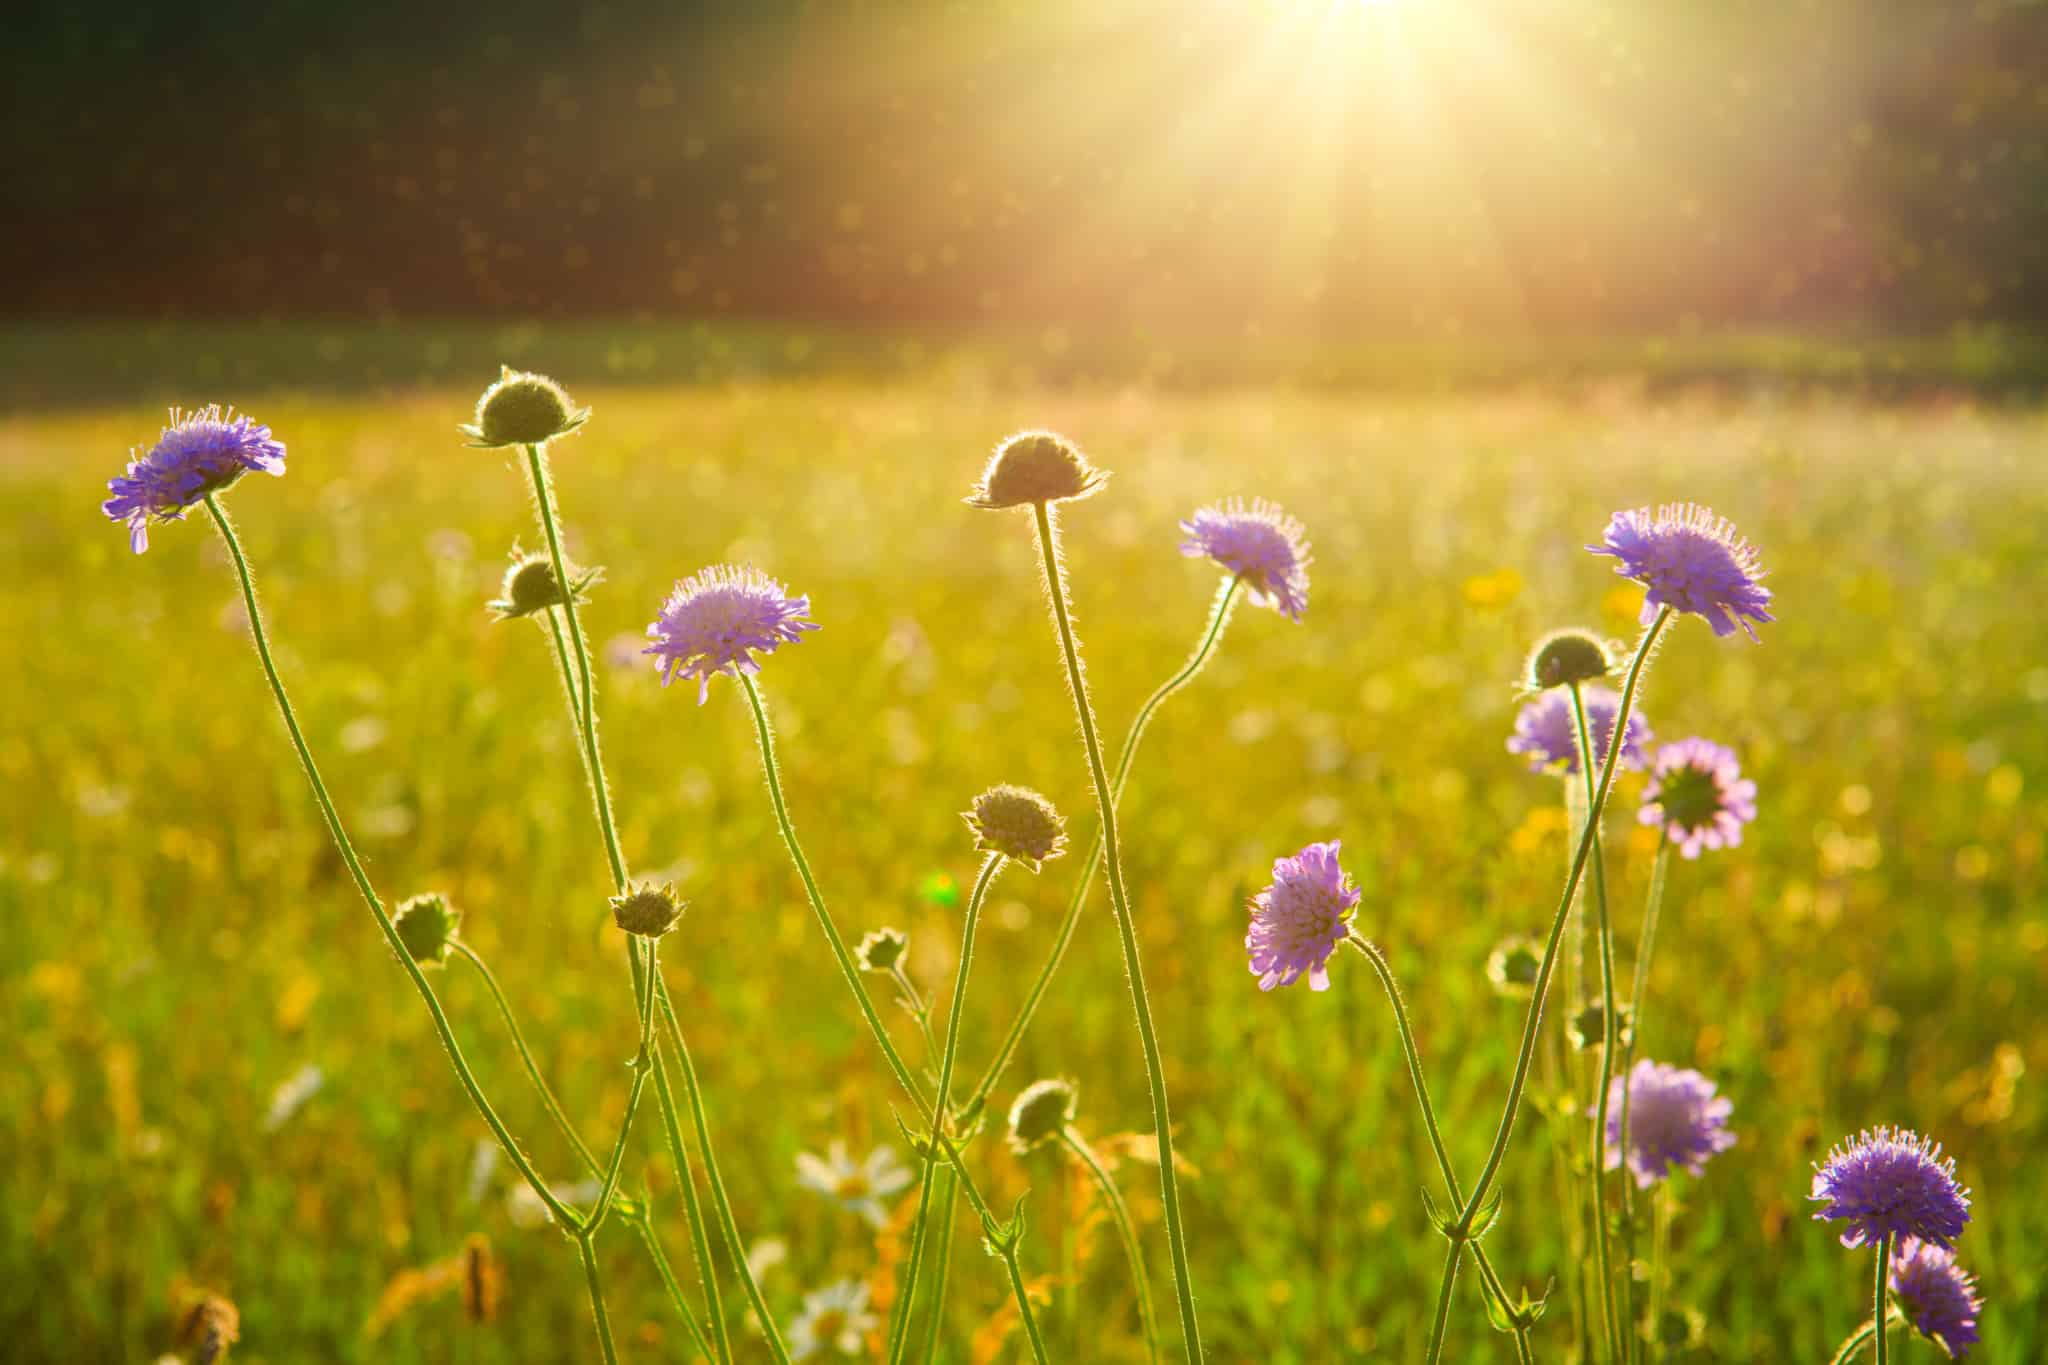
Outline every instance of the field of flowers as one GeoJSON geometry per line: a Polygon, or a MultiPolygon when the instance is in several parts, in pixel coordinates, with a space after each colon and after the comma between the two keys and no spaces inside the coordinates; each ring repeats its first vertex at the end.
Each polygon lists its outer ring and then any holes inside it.
{"type": "MultiPolygon", "coordinates": [[[[1647,763],[1691,735],[1725,746],[1756,794],[1740,843],[1669,860],[1637,1051],[1723,1097],[1697,1167],[1644,1189],[1631,1288],[1663,1326],[1636,1359],[1825,1362],[1872,1314],[1872,1248],[1845,1249],[1808,1194],[1831,1147],[1882,1124],[1938,1139],[1971,1203],[1957,1253],[1984,1297],[1973,1361],[2027,1362],[2048,1354],[2041,1161],[2048,1133],[2048,632],[2040,557],[2048,518],[2048,415],[1990,401],[1590,385],[1436,394],[1013,385],[944,374],[617,388],[563,368],[588,423],[548,447],[567,564],[601,569],[579,606],[621,863],[686,904],[658,953],[704,1106],[672,1138],[640,1052],[644,1024],[621,922],[662,907],[621,905],[586,779],[574,673],[504,579],[511,551],[547,552],[520,448],[474,448],[461,432],[485,381],[364,396],[222,391],[288,448],[288,472],[225,492],[304,736],[383,903],[435,892],[460,915],[460,950],[427,973],[477,1081],[566,1209],[598,1201],[622,1113],[639,1103],[606,1223],[565,1237],[483,1123],[321,819],[260,670],[232,560],[202,506],[136,553],[100,510],[107,480],[157,440],[163,413],[145,402],[17,410],[0,419],[0,688],[16,699],[0,740],[0,977],[15,1057],[0,1073],[0,1336],[10,1360],[148,1359],[239,1335],[235,1360],[509,1361],[598,1357],[586,1282],[600,1280],[621,1359],[772,1358],[748,1305],[750,1281],[789,1347],[883,1359],[914,1246],[922,1120],[861,1020],[778,830],[748,689],[728,674],[662,687],[646,634],[681,581],[719,563],[758,566],[819,626],[756,656],[789,815],[845,941],[902,930],[901,977],[865,975],[896,1049],[928,1084],[956,1018],[955,1102],[977,1092],[1090,864],[1097,806],[1029,511],[966,506],[999,439],[1030,426],[1064,432],[1111,478],[1058,513],[1066,580],[1106,753],[1201,639],[1225,575],[1181,548],[1198,508],[1264,497],[1298,518],[1313,553],[1304,596],[1240,602],[1204,670],[1154,716],[1118,808],[1119,861],[1171,1106],[1189,1280],[1212,1360],[1423,1359],[1453,1216],[1374,964],[1341,951],[1323,991],[1247,973],[1247,911],[1284,857],[1337,840],[1347,884],[1304,864],[1399,979],[1450,1163],[1469,1191],[1493,1144],[1528,1008],[1510,938],[1547,936],[1575,844],[1563,777],[1511,751],[1530,646],[1561,625],[1635,648],[1644,590],[1593,553],[1616,510],[1694,500],[1731,519],[1757,551],[1772,598],[1757,641],[1674,616],[1639,690],[1647,763]],[[1041,792],[1067,820],[1067,848],[1037,871],[986,864],[963,810],[1002,782],[1041,792]],[[723,1312],[711,1323],[670,1145],[714,1139],[722,1191],[696,1169],[723,1312]],[[487,981],[494,978],[592,1160],[563,1135],[528,1082],[487,981]],[[968,905],[980,908],[972,980],[951,1011],[968,905]],[[751,1271],[728,1260],[713,1204],[727,1203],[751,1271]]],[[[1109,883],[1097,876],[1065,961],[959,1153],[1013,1247],[1048,1359],[1145,1360],[1144,1296],[1166,1359],[1182,1344],[1149,1090],[1109,883]],[[1072,1081],[1072,1133],[1014,1151],[1004,1120],[1029,1082],[1072,1081]],[[1151,1292],[1137,1295],[1102,1176],[1129,1207],[1151,1292]]],[[[1560,1362],[1604,1330],[1576,1209],[1590,1129],[1567,1105],[1566,997],[1598,972],[1561,966],[1484,1251],[1505,1292],[1550,1298],[1525,1335],[1533,1359],[1560,1362]]],[[[950,1266],[942,1315],[906,1322],[910,1358],[1030,1360],[1008,1268],[962,1201],[924,1254],[950,1266]]],[[[1605,829],[1604,878],[1624,999],[1661,834],[1636,816],[1654,776],[1620,768],[1605,829]]],[[[1446,1361],[1515,1360],[1468,1258],[1451,1304],[1446,1361]]],[[[1028,854],[1008,808],[980,810],[983,845],[1028,854]]],[[[1939,1348],[1901,1326],[1892,1358],[1939,1359],[1939,1348]]]]}

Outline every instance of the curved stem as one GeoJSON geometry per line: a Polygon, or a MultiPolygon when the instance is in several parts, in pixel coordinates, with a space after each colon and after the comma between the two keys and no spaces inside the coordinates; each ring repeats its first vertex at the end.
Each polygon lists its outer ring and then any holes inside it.
{"type": "MultiPolygon", "coordinates": [[[[1670,863],[1670,842],[1667,833],[1660,836],[1636,952],[1629,1009],[1630,1024],[1619,1073],[1624,1079],[1618,1125],[1618,1150],[1627,1154],[1629,1147],[1634,1060],[1637,1043],[1643,1032],[1643,1013],[1652,954],[1670,863]]],[[[1632,1179],[1621,1180],[1625,1266],[1630,1270],[1624,1278],[1626,1320],[1633,1325],[1635,1297],[1633,1269],[1636,1247],[1636,1203],[1632,1179]]],[[[1653,1271],[1650,1294],[1651,1308],[1650,1324],[1654,1332],[1657,1320],[1657,1288],[1653,1271]]],[[[1660,1185],[1657,1217],[1664,1215],[1663,1189],[1660,1185]]]]}
{"type": "MultiPolygon", "coordinates": [[[[1621,743],[1610,743],[1595,795],[1551,928],[1546,948],[1534,987],[1510,1091],[1487,1161],[1459,1217],[1459,1225],[1469,1231],[1471,1222],[1496,1179],[1510,1141],[1527,1080],[1560,937],[1587,859],[1595,829],[1609,791],[1621,743]]],[[[1643,671],[1655,642],[1674,613],[1664,607],[1648,626],[1629,667],[1614,724],[1614,735],[1623,737],[1643,671]]]]}
{"type": "Polygon", "coordinates": [[[604,1170],[573,1125],[546,1081],[525,1039],[507,999],[494,975],[478,952],[464,940],[457,938],[452,941],[453,949],[469,962],[482,977],[499,1010],[529,1078],[545,1107],[591,1176],[602,1179],[604,1170]]]}
{"type": "Polygon", "coordinates": [[[938,1344],[942,1331],[952,1245],[955,1225],[954,1200],[958,1188],[957,1177],[949,1170],[943,1175],[946,1182],[937,1200],[938,1216],[938,1243],[932,1260],[936,1278],[927,1312],[927,1320],[923,1349],[918,1358],[926,1365],[936,1365],[938,1344]]]}
{"type": "MultiPolygon", "coordinates": [[[[1102,830],[1098,829],[1070,896],[1070,900],[1047,959],[1033,983],[1018,1014],[964,1108],[971,1109],[987,1101],[1016,1050],[1070,944],[1103,854],[1102,830]]],[[[1224,581],[1211,607],[1205,631],[1195,649],[1183,666],[1143,702],[1123,742],[1112,783],[1112,805],[1119,803],[1140,742],[1160,704],[1194,679],[1214,652],[1233,613],[1243,580],[1235,576],[1224,581]]]]}
{"type": "MultiPolygon", "coordinates": [[[[637,941],[629,938],[628,950],[635,964],[635,988],[641,1004],[641,1033],[639,1049],[632,1063],[634,1073],[618,1135],[604,1182],[596,1202],[585,1220],[586,1231],[594,1234],[606,1217],[622,1173],[624,1156],[632,1126],[652,1066],[653,1040],[653,992],[646,988],[639,962],[637,941]]],[[[646,974],[658,969],[657,945],[650,940],[646,946],[646,974]]]]}
{"type": "Polygon", "coordinates": [[[1196,1318],[1174,1162],[1170,1112],[1161,1057],[1146,994],[1134,923],[1121,865],[1115,800],[1110,790],[1067,601],[1056,532],[1049,507],[1043,502],[1034,505],[1045,583],[1065,661],[1067,678],[1080,724],[1098,808],[1109,892],[1135,1011],[1151,1097],[1156,1139],[1159,1143],[1161,1188],[1186,1358],[1193,1363],[1203,1355],[1196,1318]]]}
{"type": "Polygon", "coordinates": [[[357,888],[391,948],[428,1009],[435,1028],[468,1097],[522,1177],[560,1225],[573,1231],[581,1221],[551,1190],[526,1157],[485,1096],[462,1053],[443,1008],[423,972],[399,938],[394,923],[377,896],[348,837],[307,744],[273,659],[246,558],[231,523],[215,494],[209,493],[202,499],[231,555],[240,583],[245,611],[260,662],[331,836],[357,888]]]}
{"type": "MultiPolygon", "coordinates": [[[[1882,1340],[1882,1334],[1879,1330],[1877,1320],[1873,1320],[1860,1326],[1841,1346],[1833,1358],[1831,1365],[1848,1365],[1874,1337],[1882,1340]]],[[[1884,1318],[1884,1329],[1887,1331],[1902,1318],[1896,1309],[1888,1309],[1884,1318]]]]}
{"type": "MultiPolygon", "coordinates": [[[[1594,754],[1580,684],[1574,680],[1569,686],[1579,754],[1579,767],[1585,781],[1589,815],[1587,834],[1591,842],[1591,861],[1603,999],[1603,1020],[1600,1068],[1596,1090],[1596,1110],[1590,1138],[1595,1243],[1603,1313],[1611,1359],[1621,1363],[1629,1359],[1629,1350],[1619,1325],[1606,1206],[1607,1173],[1606,1130],[1610,1111],[1614,1054],[1621,1026],[1614,983],[1613,941],[1604,870],[1604,852],[1593,789],[1594,754]]],[[[1618,726],[1608,741],[1615,748],[1626,732],[1618,726]]]]}
{"type": "Polygon", "coordinates": [[[714,1351],[704,1334],[671,1267],[646,1211],[648,1201],[643,1199],[641,1212],[630,1221],[639,1235],[675,1310],[682,1319],[698,1350],[706,1359],[723,1360],[723,1354],[714,1351]]]}
{"type": "MultiPolygon", "coordinates": [[[[1882,1323],[1885,1318],[1889,1263],[1893,1238],[1888,1231],[1879,1240],[1875,1261],[1873,1322],[1882,1323]]],[[[1888,1334],[1882,1330],[1874,1332],[1876,1365],[1885,1365],[1888,1358],[1888,1334]]]]}
{"type": "Polygon", "coordinates": [[[598,1269],[595,1257],[593,1233],[580,1229],[572,1237],[578,1249],[588,1288],[603,1360],[609,1365],[616,1365],[617,1358],[607,1314],[604,1306],[598,1269]]]}
{"type": "Polygon", "coordinates": [[[747,1248],[742,1238],[717,1163],[706,1110],[687,1046],[663,978],[656,972],[651,982],[653,993],[657,995],[673,1041],[684,1086],[684,1098],[689,1106],[712,1195],[713,1204],[727,1247],[757,1319],[776,1359],[786,1365],[790,1358],[746,1256],[747,1248]]]}
{"type": "MultiPolygon", "coordinates": [[[[934,1100],[934,1113],[939,1123],[944,1122],[975,938],[977,923],[988,891],[1007,860],[998,852],[986,856],[970,895],[964,915],[963,935],[934,1100]]],[[[925,1159],[913,1229],[912,1244],[895,1312],[888,1359],[898,1363],[907,1344],[917,1282],[923,1260],[931,1198],[941,1162],[935,1145],[925,1159]]]]}
{"type": "Polygon", "coordinates": [[[1160,1354],[1158,1333],[1143,1256],[1128,1209],[1113,1179],[1089,1146],[1069,1124],[1060,1130],[1059,1136],[1068,1148],[1086,1167],[1092,1175],[1117,1227],[1126,1252],[1150,1360],[1157,1363],[1160,1354]]]}
{"type": "MultiPolygon", "coordinates": [[[[1344,940],[1368,959],[1377,974],[1391,1004],[1412,1083],[1434,1153],[1451,1202],[1456,1207],[1462,1200],[1458,1182],[1437,1122],[1404,1001],[1392,969],[1381,950],[1353,929],[1344,940]]],[[[1528,1357],[1528,1329],[1516,1323],[1512,1303],[1479,1242],[1472,1243],[1485,1291],[1496,1301],[1505,1319],[1513,1324],[1519,1357],[1528,1357]]]]}

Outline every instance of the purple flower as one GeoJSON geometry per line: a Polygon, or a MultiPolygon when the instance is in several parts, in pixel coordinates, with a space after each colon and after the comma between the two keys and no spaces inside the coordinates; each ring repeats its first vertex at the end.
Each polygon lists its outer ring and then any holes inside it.
{"type": "Polygon", "coordinates": [[[1258,498],[1247,507],[1240,498],[1202,509],[1179,524],[1189,538],[1180,546],[1184,556],[1210,558],[1235,576],[1242,579],[1254,604],[1271,606],[1291,620],[1299,621],[1306,609],[1309,586],[1307,567],[1311,561],[1303,525],[1275,504],[1258,498]]]}
{"type": "Polygon", "coordinates": [[[1962,1359],[1979,1339],[1977,1323],[1982,1304],[1973,1277],[1957,1265],[1952,1251],[1920,1240],[1907,1240],[1894,1251],[1889,1270],[1889,1288],[1915,1330],[1940,1345],[1952,1359],[1962,1359]]]}
{"type": "Polygon", "coordinates": [[[1362,895],[1339,865],[1339,841],[1311,844],[1292,857],[1275,860],[1272,883],[1251,900],[1252,920],[1245,939],[1251,973],[1259,975],[1261,990],[1290,985],[1307,972],[1312,990],[1328,989],[1327,962],[1346,934],[1348,915],[1362,895]]]}
{"type": "MultiPolygon", "coordinates": [[[[1576,775],[1579,771],[1575,718],[1569,692],[1561,688],[1539,694],[1522,707],[1515,720],[1514,731],[1506,745],[1509,752],[1528,755],[1532,772],[1576,775]]],[[[1620,700],[1617,693],[1602,687],[1582,687],[1581,694],[1586,711],[1589,731],[1600,762],[1605,761],[1620,700]]],[[[1651,738],[1650,728],[1640,709],[1632,709],[1617,765],[1638,771],[1646,765],[1645,745],[1651,738]]]]}
{"type": "Polygon", "coordinates": [[[1848,1248],[1873,1243],[1885,1236],[1919,1239],[1946,1248],[1961,1234],[1970,1216],[1968,1194],[1955,1180],[1953,1159],[1943,1159],[1939,1145],[1907,1130],[1880,1128],[1865,1131],[1831,1152],[1825,1164],[1816,1168],[1810,1199],[1827,1204],[1813,1216],[1818,1220],[1847,1220],[1848,1226],[1839,1239],[1848,1248]]]}
{"type": "Polygon", "coordinates": [[[1761,585],[1757,551],[1736,533],[1732,523],[1697,504],[1684,503],[1614,513],[1601,546],[1587,546],[1593,553],[1618,558],[1617,573],[1643,584],[1648,590],[1641,619],[1648,626],[1662,607],[1702,616],[1718,636],[1732,635],[1738,624],[1756,639],[1752,624],[1774,621],[1767,609],[1772,594],[1761,585]]]}
{"type": "Polygon", "coordinates": [[[700,679],[700,705],[708,698],[708,683],[715,673],[758,673],[760,667],[752,652],[771,653],[782,644],[798,642],[803,631],[818,629],[817,623],[804,619],[810,608],[807,596],[793,596],[779,583],[751,567],[717,565],[679,582],[646,633],[655,642],[641,653],[655,655],[665,687],[679,674],[700,679]]]}
{"type": "Polygon", "coordinates": [[[1644,790],[1638,819],[1643,825],[1664,825],[1666,836],[1678,844],[1680,853],[1688,859],[1698,858],[1701,849],[1739,846],[1743,825],[1756,819],[1756,783],[1741,777],[1739,763],[1733,751],[1702,738],[1692,737],[1665,745],[1659,750],[1650,782],[1644,790]]]}
{"type": "MultiPolygon", "coordinates": [[[[1737,1137],[1725,1127],[1733,1104],[1717,1094],[1715,1084],[1701,1073],[1641,1059],[1627,1077],[1629,1114],[1627,1163],[1639,1187],[1646,1188],[1680,1169],[1691,1175],[1699,1175],[1708,1159],[1734,1145],[1737,1137]]],[[[1608,1170],[1622,1166],[1621,1123],[1624,1077],[1616,1076],[1610,1081],[1605,1163],[1608,1170]]]]}
{"type": "Polygon", "coordinates": [[[128,523],[134,553],[146,551],[148,524],[178,521],[208,494],[224,489],[251,470],[283,476],[286,447],[272,438],[270,428],[215,404],[186,415],[175,408],[155,447],[128,464],[126,474],[108,482],[113,496],[102,505],[109,519],[128,523]]]}

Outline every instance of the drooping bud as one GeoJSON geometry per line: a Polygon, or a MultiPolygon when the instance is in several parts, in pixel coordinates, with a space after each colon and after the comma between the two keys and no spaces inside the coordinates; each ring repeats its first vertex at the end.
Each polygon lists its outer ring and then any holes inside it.
{"type": "Polygon", "coordinates": [[[1524,670],[1523,686],[1536,691],[1592,681],[1607,676],[1614,668],[1613,652],[1607,642],[1593,632],[1575,627],[1552,632],[1540,639],[1531,652],[1524,670]]]}
{"type": "Polygon", "coordinates": [[[627,933],[656,939],[669,931],[679,919],[684,906],[671,884],[648,883],[629,884],[626,893],[612,898],[610,902],[616,924],[627,933]]]}
{"type": "Polygon", "coordinates": [[[478,399],[474,423],[461,427],[473,447],[492,448],[513,445],[539,445],[576,430],[588,418],[588,410],[575,410],[566,392],[553,380],[545,376],[501,367],[501,375],[478,399]]]}
{"type": "MultiPolygon", "coordinates": [[[[528,617],[568,602],[554,574],[551,558],[543,554],[523,554],[515,547],[500,590],[502,595],[486,604],[500,621],[528,617]]],[[[571,584],[577,603],[584,602],[586,589],[603,575],[602,567],[578,572],[571,567],[571,584]]]]}
{"type": "Polygon", "coordinates": [[[1067,849],[1063,818],[1046,798],[1031,789],[1002,783],[977,796],[963,818],[976,836],[976,849],[996,853],[1037,872],[1043,861],[1059,856],[1067,849]]]}
{"type": "Polygon", "coordinates": [[[445,965],[460,924],[461,914],[440,893],[424,893],[409,898],[400,904],[394,917],[395,929],[412,960],[424,967],[445,965]]]}
{"type": "Polygon", "coordinates": [[[1486,961],[1486,973],[1496,993],[1506,998],[1526,999],[1531,995],[1541,967],[1542,950],[1534,941],[1526,936],[1515,935],[1502,940],[1493,950],[1486,961]]]}
{"type": "Polygon", "coordinates": [[[1108,478],[1107,472],[1095,468],[1077,446],[1057,434],[1044,431],[1031,431],[1008,437],[994,453],[967,504],[980,508],[996,509],[1080,499],[1098,490],[1108,478]]]}
{"type": "Polygon", "coordinates": [[[1018,1095],[1008,1114],[1008,1144],[1020,1154],[1058,1136],[1072,1120],[1076,1111],[1077,1095],[1073,1081],[1058,1078],[1035,1081],[1018,1095]]]}
{"type": "Polygon", "coordinates": [[[899,930],[886,926],[866,933],[856,948],[856,959],[861,970],[879,974],[889,974],[902,959],[907,949],[907,935],[899,930]]]}

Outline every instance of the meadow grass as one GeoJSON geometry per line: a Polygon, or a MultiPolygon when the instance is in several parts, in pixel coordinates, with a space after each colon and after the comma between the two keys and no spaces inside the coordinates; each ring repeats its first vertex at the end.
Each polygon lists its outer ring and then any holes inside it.
{"type": "MultiPolygon", "coordinates": [[[[1544,931],[1567,853],[1557,787],[1504,752],[1521,654],[1544,628],[1578,622],[1629,635],[1640,596],[1584,550],[1616,507],[1693,497],[1732,517],[1763,552],[1779,618],[1760,647],[1689,624],[1662,651],[1642,702],[1661,739],[1702,732],[1735,747],[1762,794],[1744,846],[1673,867],[1640,1054],[1705,1070],[1732,1099],[1740,1144],[1679,1190],[1670,1300],[1708,1315],[1710,1359],[1821,1359],[1868,1315],[1868,1263],[1807,1217],[1810,1162],[1861,1126],[1900,1122],[1943,1139],[1978,1201],[1963,1254],[1985,1286],[1982,1361],[2041,1357],[2048,1052],[2048,622],[2041,610],[2048,420],[2035,408],[1605,389],[1377,396],[1258,386],[1189,394],[1080,384],[1033,389],[938,377],[619,387],[561,367],[593,421],[552,453],[572,561],[606,567],[585,611],[622,841],[637,874],[672,878],[692,905],[662,954],[703,1081],[740,1227],[789,1250],[762,1285],[786,1323],[804,1291],[906,1250],[795,1183],[797,1151],[895,1144],[901,1099],[845,996],[775,832],[744,705],[662,688],[633,648],[673,580],[716,560],[750,560],[810,597],[823,629],[769,662],[784,780],[825,893],[849,939],[888,922],[911,931],[910,971],[928,998],[945,997],[977,856],[957,812],[998,780],[1041,789],[1089,836],[1091,797],[1028,546],[960,503],[993,440],[1025,424],[1067,432],[1116,478],[1062,518],[1072,591],[1107,742],[1193,645],[1217,587],[1212,567],[1177,555],[1176,519],[1226,494],[1270,496],[1306,520],[1317,560],[1305,623],[1246,607],[1209,670],[1157,718],[1123,799],[1124,856],[1177,1125],[1193,1277],[1213,1358],[1288,1362],[1419,1355],[1442,1255],[1419,1194],[1437,1179],[1384,1000],[1364,963],[1339,957],[1331,993],[1259,992],[1244,966],[1244,905],[1275,856],[1336,836],[1365,892],[1357,924],[1399,972],[1452,1156],[1469,1181],[1486,1150],[1522,1018],[1481,970],[1499,938],[1544,931]]],[[[0,678],[15,720],[0,732],[0,981],[15,1057],[0,1073],[0,1336],[15,1359],[143,1358],[167,1348],[180,1285],[225,1289],[242,1309],[243,1359],[524,1360],[586,1350],[589,1309],[557,1235],[514,1225],[506,1164],[472,1182],[480,1125],[332,850],[256,669],[226,559],[203,519],[157,532],[141,560],[97,511],[104,482],[161,415],[135,404],[18,411],[0,422],[0,678]],[[478,1327],[444,1294],[365,1327],[393,1278],[452,1256],[481,1231],[505,1263],[502,1316],[478,1327]],[[274,1092],[310,1063],[325,1081],[293,1115],[267,1124],[274,1092]]],[[[292,473],[229,494],[295,705],[381,892],[447,891],[590,1142],[607,1141],[627,1094],[637,1029],[606,902],[610,887],[546,636],[486,614],[512,540],[535,538],[516,452],[465,450],[454,430],[488,371],[447,390],[376,396],[228,393],[288,442],[292,473]]],[[[1041,1322],[1059,1359],[1142,1360],[1125,1261],[1084,1171],[1052,1149],[1019,1158],[985,1135],[968,1158],[998,1210],[1027,1192],[1026,1274],[1052,1278],[1041,1322]]],[[[1065,966],[994,1103],[1043,1074],[1077,1078],[1080,1132],[1113,1159],[1150,1114],[1108,900],[1099,884],[1065,966]]],[[[1071,857],[995,887],[961,1027],[961,1073],[976,1077],[1027,987],[1081,864],[1071,857]]],[[[551,1179],[582,1174],[530,1091],[479,979],[457,968],[435,982],[506,1120],[551,1179]]],[[[1528,1115],[1505,1169],[1506,1216],[1486,1244],[1511,1290],[1561,1271],[1564,1240],[1541,1122],[1528,1115]]],[[[681,1358],[688,1342],[628,1229],[598,1243],[623,1356],[681,1358]]],[[[962,1211],[944,1358],[970,1360],[1009,1291],[962,1211]]],[[[1617,816],[1607,849],[1620,961],[1628,959],[1656,843],[1617,816]]],[[[648,1178],[677,1274],[695,1283],[658,1126],[642,1113],[627,1193],[648,1178]]],[[[1164,1308],[1171,1300],[1156,1176],[1126,1153],[1118,1171],[1164,1308]]],[[[1508,1360],[1465,1278],[1449,1359],[1508,1360]]],[[[1535,1349],[1561,1360],[1567,1329],[1561,1288],[1535,1349]]],[[[735,1341],[763,1356],[727,1274],[735,1341]]],[[[922,1057],[914,1022],[893,1013],[898,1046],[922,1057]]]]}

